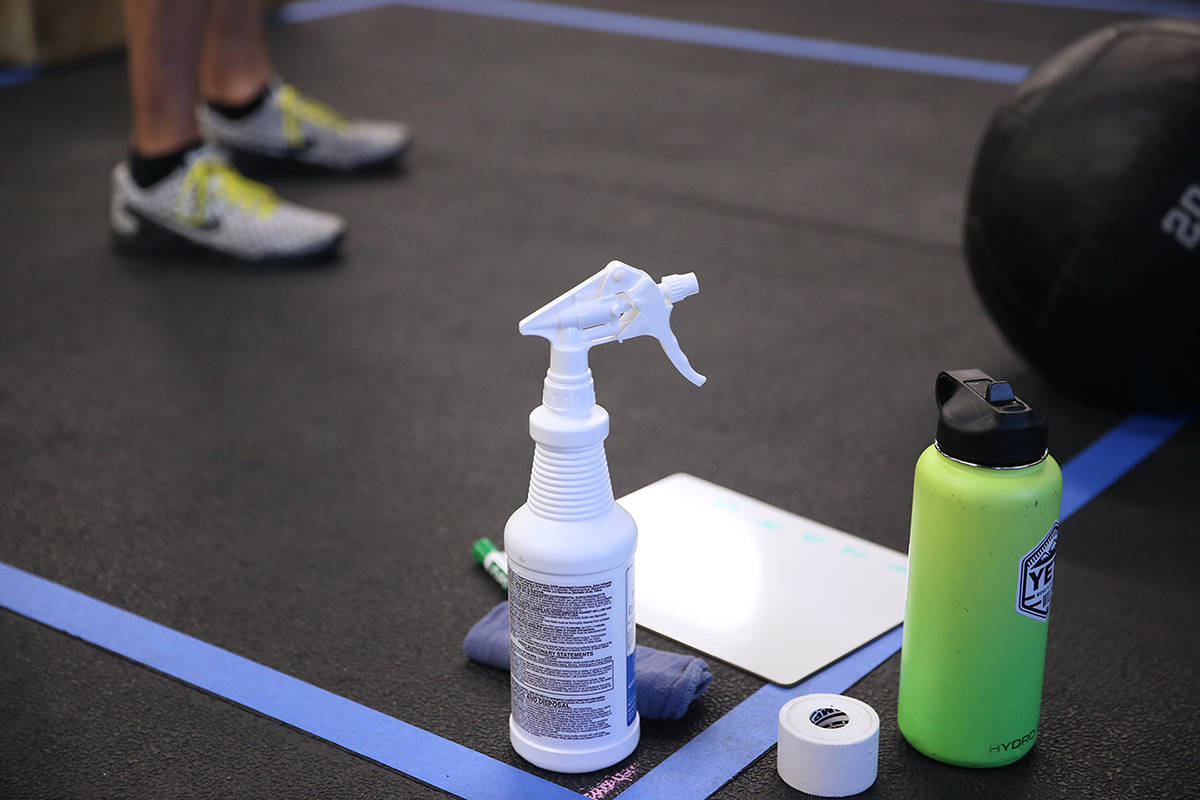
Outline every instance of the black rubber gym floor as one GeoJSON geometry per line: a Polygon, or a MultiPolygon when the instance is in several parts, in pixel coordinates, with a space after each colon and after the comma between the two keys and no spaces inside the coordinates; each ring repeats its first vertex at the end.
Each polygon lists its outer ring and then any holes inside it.
{"type": "MultiPolygon", "coordinates": [[[[345,215],[352,225],[343,258],[332,266],[291,270],[123,260],[106,249],[108,172],[126,148],[128,110],[123,62],[101,61],[0,90],[0,202],[6,254],[0,266],[0,560],[286,673],[582,793],[629,766],[641,776],[759,688],[762,681],[710,658],[714,683],[680,722],[644,722],[641,745],[629,761],[593,775],[561,776],[529,767],[508,746],[508,674],[466,661],[459,648],[466,629],[504,596],[469,556],[473,538],[500,539],[506,517],[525,500],[532,454],[526,415],[539,401],[548,348],[516,333],[517,320],[616,258],[656,274],[696,271],[702,291],[673,319],[680,342],[709,384],[694,390],[646,339],[593,351],[598,399],[613,415],[607,453],[617,496],[681,470],[896,549],[907,549],[913,463],[934,435],[933,379],[941,368],[979,367],[1010,381],[1050,418],[1052,451],[1063,464],[1126,418],[1124,412],[1060,392],[1022,362],[995,330],[970,287],[959,245],[964,192],[976,143],[1006,85],[402,7],[386,7],[272,29],[272,47],[284,77],[352,113],[405,119],[418,133],[410,168],[404,175],[361,179],[273,178],[282,196],[345,215]]],[[[1062,535],[1039,742],[1027,759],[1002,769],[973,772],[920,757],[896,731],[897,655],[847,692],[877,708],[883,721],[876,797],[1181,797],[1193,794],[1197,758],[1197,526],[1200,428],[1193,422],[1067,521],[1062,535]]],[[[211,797],[447,797],[444,791],[8,611],[0,613],[0,795],[6,798],[211,797]]],[[[1033,64],[1120,15],[974,0],[687,3],[609,1],[589,7],[1016,64],[1033,64]]],[[[776,774],[773,748],[712,795],[721,798],[794,796],[776,774]]],[[[640,629],[639,642],[685,652],[686,648],[640,629]]]]}

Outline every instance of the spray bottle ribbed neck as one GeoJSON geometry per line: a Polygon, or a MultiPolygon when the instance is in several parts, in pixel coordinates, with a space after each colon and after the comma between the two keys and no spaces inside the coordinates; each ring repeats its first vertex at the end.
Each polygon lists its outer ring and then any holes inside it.
{"type": "Polygon", "coordinates": [[[529,508],[537,515],[550,520],[575,521],[595,518],[607,512],[613,504],[614,500],[603,443],[599,442],[579,447],[562,447],[540,443],[536,443],[528,500],[529,508]]]}

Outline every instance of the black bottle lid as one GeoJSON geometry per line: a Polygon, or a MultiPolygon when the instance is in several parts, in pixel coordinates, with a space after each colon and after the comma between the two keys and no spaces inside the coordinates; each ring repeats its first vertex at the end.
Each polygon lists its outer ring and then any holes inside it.
{"type": "Polygon", "coordinates": [[[994,468],[1010,468],[1031,465],[1043,459],[1047,453],[1047,423],[1042,414],[1016,397],[1009,382],[995,380],[980,370],[941,371],[935,383],[936,400],[940,410],[935,444],[942,454],[965,463],[994,468]]]}

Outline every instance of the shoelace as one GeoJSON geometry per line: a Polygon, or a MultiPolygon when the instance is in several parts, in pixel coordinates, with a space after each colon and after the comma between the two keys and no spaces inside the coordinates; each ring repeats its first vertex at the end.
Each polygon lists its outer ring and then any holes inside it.
{"type": "Polygon", "coordinates": [[[290,145],[297,146],[303,143],[304,139],[302,123],[306,122],[341,133],[349,127],[349,122],[339,113],[327,106],[303,95],[289,84],[283,84],[278,91],[278,104],[282,114],[284,133],[290,145]]]}
{"type": "Polygon", "coordinates": [[[269,216],[279,203],[278,198],[269,187],[244,177],[220,158],[209,156],[195,159],[186,172],[180,192],[177,213],[181,219],[194,226],[200,227],[208,223],[208,206],[212,195],[219,196],[229,203],[263,218],[269,216]],[[190,210],[184,208],[183,197],[193,197],[190,210]]]}

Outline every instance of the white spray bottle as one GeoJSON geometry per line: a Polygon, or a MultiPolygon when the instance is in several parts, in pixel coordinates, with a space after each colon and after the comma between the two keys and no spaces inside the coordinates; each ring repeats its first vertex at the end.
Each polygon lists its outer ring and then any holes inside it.
{"type": "Polygon", "coordinates": [[[587,772],[611,766],[628,756],[638,743],[640,729],[634,682],[635,631],[633,559],[637,541],[636,525],[630,514],[614,501],[603,443],[609,431],[609,415],[596,402],[587,354],[592,346],[647,335],[657,338],[675,368],[698,387],[706,380],[691,367],[669,326],[673,304],[699,291],[695,273],[665,276],[660,285],[641,270],[614,260],[592,277],[520,322],[520,334],[543,336],[551,342],[551,363],[545,380],[542,404],[530,414],[530,433],[536,444],[528,501],[510,517],[503,535],[509,566],[512,711],[509,736],[517,753],[537,766],[560,772],[587,772]]]}

